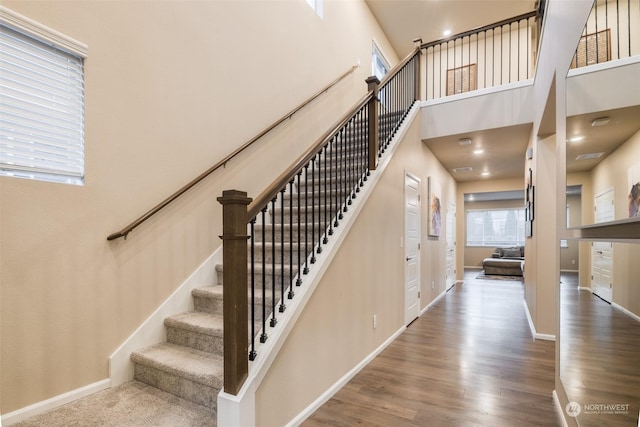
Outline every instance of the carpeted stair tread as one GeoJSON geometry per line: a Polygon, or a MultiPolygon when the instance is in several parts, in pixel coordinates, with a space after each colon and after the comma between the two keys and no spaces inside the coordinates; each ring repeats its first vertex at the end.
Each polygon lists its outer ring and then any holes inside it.
{"type": "Polygon", "coordinates": [[[196,332],[213,336],[222,336],[223,332],[223,318],[219,315],[215,315],[199,311],[192,311],[190,312],[183,313],[165,318],[164,324],[167,326],[196,332]]]}
{"type": "Polygon", "coordinates": [[[185,347],[164,342],[132,353],[131,358],[133,362],[154,368],[166,373],[187,379],[191,381],[211,387],[218,388],[222,386],[223,370],[223,359],[221,356],[185,347]]]}

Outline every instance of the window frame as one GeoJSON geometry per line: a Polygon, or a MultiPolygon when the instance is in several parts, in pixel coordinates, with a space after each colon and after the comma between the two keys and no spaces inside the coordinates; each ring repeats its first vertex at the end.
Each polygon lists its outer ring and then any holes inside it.
{"type": "Polygon", "coordinates": [[[524,229],[526,220],[524,207],[508,207],[506,208],[472,209],[467,209],[465,212],[465,247],[476,247],[480,248],[493,247],[500,247],[521,246],[525,244],[526,237],[524,229]],[[480,244],[476,241],[470,243],[469,238],[470,227],[469,226],[469,213],[471,212],[475,213],[480,212],[485,213],[499,211],[512,211],[516,212],[516,220],[522,222],[516,222],[517,231],[520,236],[516,241],[500,240],[483,240],[480,244]]]}
{"type": "MultiPolygon", "coordinates": [[[[55,150],[49,151],[43,150],[44,157],[52,157],[43,160],[43,157],[33,157],[36,161],[32,164],[17,162],[14,168],[10,162],[0,164],[0,176],[5,176],[42,181],[83,185],[85,176],[84,160],[85,152],[85,129],[84,64],[88,50],[87,45],[7,8],[0,5],[0,24],[5,30],[6,38],[12,38],[19,43],[29,44],[29,49],[39,50],[51,54],[58,61],[70,63],[75,70],[68,73],[69,83],[74,75],[76,93],[71,97],[76,102],[75,107],[66,117],[72,117],[75,136],[71,139],[61,138],[54,144],[64,149],[71,148],[75,155],[69,158],[75,159],[68,162],[64,160],[56,167],[55,150]],[[70,173],[69,167],[74,161],[79,170],[70,173]]],[[[31,131],[36,134],[41,124],[46,128],[55,128],[52,121],[33,119],[28,121],[33,123],[33,128],[24,121],[27,116],[19,115],[6,122],[13,126],[22,126],[21,134],[31,131]]],[[[25,146],[32,144],[40,150],[59,136],[54,130],[42,135],[40,141],[31,140],[25,146]],[[53,134],[54,139],[49,139],[53,134]]],[[[6,127],[5,141],[10,141],[10,136],[17,128],[6,127]]],[[[12,154],[10,142],[3,146],[7,155],[12,154]]],[[[6,108],[15,110],[17,103],[8,103],[6,108]]],[[[51,94],[51,98],[46,98],[49,106],[55,97],[51,94]]],[[[41,93],[37,90],[28,94],[30,95],[41,93]]],[[[6,81],[11,81],[12,77],[6,77],[6,81]]],[[[14,76],[13,83],[19,82],[14,76]]],[[[62,86],[51,86],[57,89],[62,86]]],[[[37,83],[42,84],[38,78],[37,83]]]]}

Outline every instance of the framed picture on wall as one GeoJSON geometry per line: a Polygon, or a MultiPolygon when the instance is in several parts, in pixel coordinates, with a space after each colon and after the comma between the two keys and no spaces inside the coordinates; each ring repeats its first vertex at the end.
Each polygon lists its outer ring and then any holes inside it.
{"type": "Polygon", "coordinates": [[[429,191],[429,198],[428,221],[429,221],[428,228],[428,236],[440,237],[442,225],[441,192],[440,184],[432,177],[428,177],[429,191]]]}

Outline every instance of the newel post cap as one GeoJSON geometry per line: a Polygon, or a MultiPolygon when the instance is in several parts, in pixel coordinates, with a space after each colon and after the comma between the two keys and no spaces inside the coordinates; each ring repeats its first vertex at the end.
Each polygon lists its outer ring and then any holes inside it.
{"type": "Polygon", "coordinates": [[[222,195],[216,199],[223,205],[230,204],[241,204],[248,205],[251,203],[252,199],[247,196],[247,192],[236,190],[225,190],[222,195]]]}

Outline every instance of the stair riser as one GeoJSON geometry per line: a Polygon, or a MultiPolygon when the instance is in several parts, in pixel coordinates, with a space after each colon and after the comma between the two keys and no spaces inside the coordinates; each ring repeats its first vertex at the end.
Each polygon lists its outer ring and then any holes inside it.
{"type": "Polygon", "coordinates": [[[165,372],[149,366],[134,363],[134,378],[139,381],[174,395],[209,408],[215,409],[217,405],[217,396],[222,386],[222,378],[220,378],[220,384],[213,387],[207,386],[176,375],[165,372]]]}
{"type": "Polygon", "coordinates": [[[167,326],[166,328],[167,338],[167,342],[192,348],[198,350],[221,355],[223,354],[223,336],[214,336],[190,330],[167,326]]]}

